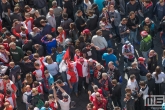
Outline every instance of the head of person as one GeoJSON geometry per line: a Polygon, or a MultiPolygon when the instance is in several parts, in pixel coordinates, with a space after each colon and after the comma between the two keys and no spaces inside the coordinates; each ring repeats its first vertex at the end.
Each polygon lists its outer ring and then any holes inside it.
{"type": "Polygon", "coordinates": [[[0,45],[0,52],[3,52],[1,53],[5,52],[5,47],[2,45],[0,45]]]}
{"type": "Polygon", "coordinates": [[[25,11],[26,12],[30,12],[31,8],[29,5],[25,5],[25,9],[24,7],[25,11]]]}
{"type": "Polygon", "coordinates": [[[138,58],[139,63],[143,63],[142,64],[145,62],[145,58],[141,57],[138,58]]]}
{"type": "Polygon", "coordinates": [[[135,4],[136,0],[130,0],[131,5],[132,4],[135,4]]]}
{"type": "Polygon", "coordinates": [[[75,53],[77,56],[80,56],[80,51],[81,50],[77,49],[76,48],[75,53]]]}
{"type": "Polygon", "coordinates": [[[149,81],[152,77],[151,73],[147,73],[146,76],[149,81]]]}
{"type": "Polygon", "coordinates": [[[106,17],[104,17],[100,20],[103,22],[107,22],[107,21],[106,17]]]}
{"type": "Polygon", "coordinates": [[[43,19],[41,21],[40,19],[40,24],[44,27],[46,25],[47,21],[43,19]]]}
{"type": "Polygon", "coordinates": [[[39,44],[35,44],[34,47],[36,50],[39,50],[40,46],[39,44]]]}
{"type": "Polygon", "coordinates": [[[130,93],[126,93],[125,96],[125,97],[128,101],[131,97],[131,94],[130,93]]]}
{"type": "Polygon", "coordinates": [[[34,59],[37,60],[40,58],[38,53],[34,53],[33,56],[34,59]]]}
{"type": "Polygon", "coordinates": [[[91,45],[88,41],[86,44],[86,49],[91,49],[91,45]]]}
{"type": "Polygon", "coordinates": [[[29,19],[30,18],[30,14],[29,13],[25,13],[25,19],[29,19]]]}
{"type": "Polygon", "coordinates": [[[95,96],[97,100],[101,101],[99,100],[101,100],[101,96],[99,92],[96,92],[95,96]]]}
{"type": "Polygon", "coordinates": [[[27,73],[29,74],[26,74],[25,79],[27,82],[27,83],[31,84],[33,81],[33,77],[31,73],[27,73]]]}
{"type": "Polygon", "coordinates": [[[46,56],[46,61],[48,64],[52,64],[53,62],[53,60],[51,56],[46,56]]]}
{"type": "Polygon", "coordinates": [[[31,89],[30,85],[26,85],[25,89],[26,89],[27,92],[31,91],[31,89]]]}
{"type": "Polygon", "coordinates": [[[14,62],[10,62],[9,64],[10,68],[12,68],[16,65],[15,64],[14,62]]]}
{"type": "Polygon", "coordinates": [[[106,80],[108,77],[107,73],[102,73],[102,78],[106,80]]]}
{"type": "Polygon", "coordinates": [[[127,87],[126,89],[125,87],[125,92],[127,93],[131,93],[131,89],[127,87]]]}
{"type": "Polygon", "coordinates": [[[130,46],[131,44],[128,40],[123,44],[126,46],[130,46]]]}
{"type": "Polygon", "coordinates": [[[37,88],[32,88],[32,96],[34,96],[38,95],[38,91],[37,88]]]}
{"type": "Polygon", "coordinates": [[[57,1],[53,1],[52,4],[53,7],[57,7],[57,1]]]}
{"type": "Polygon", "coordinates": [[[57,30],[60,34],[61,33],[63,32],[63,28],[62,27],[58,27],[57,30]]]}
{"type": "Polygon", "coordinates": [[[88,64],[89,66],[93,66],[94,61],[91,57],[89,60],[88,58],[88,64]]]}
{"type": "Polygon", "coordinates": [[[62,47],[57,47],[57,51],[58,53],[62,53],[62,47]]]}
{"type": "Polygon", "coordinates": [[[92,15],[93,17],[94,11],[93,9],[90,9],[88,14],[90,18],[92,15]]]}
{"type": "Polygon", "coordinates": [[[99,89],[97,85],[94,85],[93,88],[94,92],[98,92],[98,88],[99,89]]]}
{"type": "Polygon", "coordinates": [[[146,81],[140,81],[139,84],[141,88],[145,88],[146,83],[144,82],[146,81]]]}
{"type": "Polygon", "coordinates": [[[48,34],[46,36],[49,41],[52,41],[53,38],[52,35],[48,34]]]}
{"type": "Polygon", "coordinates": [[[109,6],[110,11],[114,11],[115,10],[114,5],[110,5],[110,8],[109,6]]]}
{"type": "Polygon", "coordinates": [[[81,10],[78,10],[76,13],[78,17],[81,17],[83,14],[81,10]]]}
{"type": "Polygon", "coordinates": [[[53,8],[51,8],[49,9],[49,13],[52,17],[54,13],[54,12],[53,8]]]}
{"type": "Polygon", "coordinates": [[[117,85],[117,80],[115,79],[112,80],[112,85],[115,86],[117,85]]]}
{"type": "Polygon", "coordinates": [[[28,110],[34,110],[34,106],[33,105],[29,105],[28,108],[28,110]]]}
{"type": "Polygon", "coordinates": [[[132,19],[136,18],[135,17],[135,12],[133,11],[132,10],[129,14],[129,18],[132,19]]]}
{"type": "Polygon", "coordinates": [[[150,50],[149,55],[149,57],[151,57],[157,54],[156,53],[154,50],[150,50]]]}
{"type": "Polygon", "coordinates": [[[49,94],[48,98],[49,102],[53,102],[54,101],[54,97],[53,94],[49,94]]]}
{"type": "Polygon", "coordinates": [[[160,5],[163,6],[164,6],[165,2],[164,0],[159,0],[160,5]]]}
{"type": "Polygon", "coordinates": [[[60,79],[59,79],[54,83],[57,83],[59,86],[63,86],[63,81],[60,79]]]}
{"type": "Polygon", "coordinates": [[[50,71],[46,70],[44,72],[45,77],[48,78],[49,78],[50,74],[49,76],[49,72],[50,71]]]}
{"type": "Polygon", "coordinates": [[[11,34],[8,30],[6,33],[5,31],[5,38],[10,39],[11,39],[11,34]]]}
{"type": "Polygon", "coordinates": [[[84,58],[82,57],[79,58],[80,63],[84,64],[82,63],[84,63],[84,58]]]}
{"type": "Polygon", "coordinates": [[[63,13],[62,15],[63,19],[68,19],[68,14],[67,13],[63,13]]]}
{"type": "Polygon", "coordinates": [[[40,64],[39,63],[35,61],[34,63],[34,67],[37,69],[40,69],[40,64]]]}
{"type": "Polygon", "coordinates": [[[45,101],[44,108],[45,106],[46,110],[49,108],[49,101],[45,101]]]}
{"type": "Polygon", "coordinates": [[[108,48],[107,51],[108,54],[112,54],[113,53],[113,49],[112,48],[108,48]]]}
{"type": "Polygon", "coordinates": [[[109,69],[113,69],[114,68],[114,64],[111,60],[108,64],[109,69]]]}
{"type": "Polygon", "coordinates": [[[63,96],[63,101],[66,102],[67,102],[69,97],[68,94],[65,93],[61,95],[63,96]]]}
{"type": "Polygon", "coordinates": [[[91,33],[89,29],[84,29],[82,33],[83,36],[87,36],[91,35],[91,33]]]}
{"type": "Polygon", "coordinates": [[[25,37],[23,34],[22,39],[23,45],[27,40],[26,35],[25,37]]]}
{"type": "Polygon", "coordinates": [[[135,75],[130,75],[130,78],[131,82],[134,82],[136,78],[135,79],[135,75]]]}
{"type": "Polygon", "coordinates": [[[96,63],[96,68],[97,70],[101,70],[102,66],[100,63],[96,63]]]}
{"type": "Polygon", "coordinates": [[[145,7],[149,5],[151,2],[151,0],[144,0],[143,4],[145,7]]]}
{"type": "Polygon", "coordinates": [[[102,32],[103,31],[99,30],[97,31],[96,32],[97,37],[98,36],[102,36],[102,32]]]}
{"type": "Polygon", "coordinates": [[[133,67],[131,68],[137,68],[138,64],[137,62],[132,62],[131,66],[133,67]]]}
{"type": "Polygon", "coordinates": [[[21,8],[17,7],[14,7],[14,13],[19,13],[19,9],[21,8]]]}
{"type": "Polygon", "coordinates": [[[105,9],[104,7],[102,10],[103,13],[106,13],[107,11],[106,7],[105,9]]]}
{"type": "Polygon", "coordinates": [[[7,83],[9,81],[9,77],[10,76],[6,75],[4,76],[3,77],[3,81],[7,83]]]}
{"type": "Polygon", "coordinates": [[[146,17],[145,20],[144,20],[146,25],[150,25],[151,23],[151,19],[148,17],[146,17]]]}
{"type": "Polygon", "coordinates": [[[93,104],[92,103],[88,103],[86,108],[88,109],[86,110],[93,110],[93,104]]]}
{"type": "Polygon", "coordinates": [[[41,84],[37,81],[34,81],[33,83],[34,87],[37,87],[41,84]]]}
{"type": "Polygon", "coordinates": [[[123,18],[121,22],[122,24],[126,25],[127,23],[127,18],[123,18]]]}
{"type": "Polygon", "coordinates": [[[77,29],[75,23],[70,23],[69,27],[71,28],[69,29],[73,29],[76,30],[77,29]]]}

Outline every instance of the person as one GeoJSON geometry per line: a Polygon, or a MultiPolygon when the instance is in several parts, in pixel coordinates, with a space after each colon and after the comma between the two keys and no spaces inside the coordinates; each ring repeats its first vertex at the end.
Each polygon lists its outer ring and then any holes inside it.
{"type": "Polygon", "coordinates": [[[43,107],[39,110],[52,110],[49,105],[49,102],[47,101],[45,101],[44,107],[43,107]]]}
{"type": "Polygon", "coordinates": [[[118,68],[116,67],[115,66],[113,62],[111,60],[108,64],[108,69],[107,73],[109,77],[111,80],[116,79],[117,81],[118,82],[119,82],[120,72],[118,68]]]}
{"type": "Polygon", "coordinates": [[[60,64],[66,52],[67,51],[62,51],[62,47],[57,47],[57,51],[56,60],[57,64],[60,64]]]}
{"type": "Polygon", "coordinates": [[[106,110],[106,108],[107,100],[105,98],[101,97],[100,93],[98,92],[96,92],[96,95],[94,99],[93,100],[93,104],[96,110],[100,109],[98,108],[104,108],[102,109],[106,110]]]}
{"type": "Polygon", "coordinates": [[[23,36],[22,39],[22,49],[25,54],[27,51],[32,51],[32,47],[33,43],[32,41],[27,39],[26,36],[23,36]]]}
{"type": "Polygon", "coordinates": [[[26,105],[26,110],[27,110],[31,101],[32,95],[31,89],[30,85],[26,85],[25,89],[26,87],[26,91],[27,92],[23,93],[23,98],[22,96],[23,101],[26,105]]]}
{"type": "Polygon", "coordinates": [[[49,34],[48,35],[44,35],[46,36],[42,37],[41,41],[45,44],[46,44],[46,51],[49,56],[52,52],[51,50],[54,46],[55,49],[57,46],[57,42],[55,38],[53,38],[53,36],[49,34]]]}
{"type": "Polygon", "coordinates": [[[82,51],[83,55],[83,57],[87,59],[91,58],[95,60],[97,59],[97,55],[94,53],[98,52],[95,50],[99,50],[100,48],[96,46],[92,43],[91,44],[87,42],[86,44],[86,48],[85,46],[82,51]]]}
{"type": "Polygon", "coordinates": [[[156,52],[154,50],[150,50],[149,54],[148,63],[147,61],[148,65],[148,69],[150,73],[153,73],[154,71],[157,66],[158,60],[158,56],[156,52]]]}
{"type": "Polygon", "coordinates": [[[46,12],[46,7],[47,3],[46,0],[41,1],[37,0],[35,0],[33,3],[33,4],[35,8],[36,9],[41,13],[42,11],[43,15],[46,15],[47,11],[46,12]]]}
{"type": "Polygon", "coordinates": [[[127,68],[127,66],[130,66],[132,62],[133,62],[135,57],[134,54],[134,48],[128,40],[127,42],[126,40],[125,45],[123,45],[122,49],[122,53],[124,56],[124,67],[127,68]]]}
{"type": "Polygon", "coordinates": [[[67,36],[66,37],[66,33],[62,27],[58,27],[57,30],[59,34],[56,38],[57,42],[58,40],[58,45],[65,47],[65,46],[64,43],[65,45],[65,40],[67,36]]]}
{"type": "Polygon", "coordinates": [[[53,62],[52,58],[50,57],[52,56],[47,56],[43,59],[43,63],[44,65],[52,76],[53,76],[54,80],[57,80],[58,76],[58,68],[59,70],[57,62],[53,62]]]}
{"type": "Polygon", "coordinates": [[[139,87],[135,77],[135,75],[131,75],[127,83],[127,87],[131,89],[131,91],[138,91],[138,89],[139,87]]]}
{"type": "Polygon", "coordinates": [[[153,8],[153,4],[151,0],[144,0],[142,7],[142,12],[145,19],[147,17],[152,19],[153,18],[153,14],[152,14],[154,6],[153,8]]]}
{"type": "Polygon", "coordinates": [[[68,18],[68,14],[67,13],[63,13],[62,16],[63,20],[62,18],[60,26],[64,29],[64,30],[66,33],[66,35],[69,35],[69,25],[73,22],[71,18],[68,18]]]}
{"type": "Polygon", "coordinates": [[[36,43],[36,45],[35,43],[32,47],[34,53],[38,53],[40,57],[44,56],[44,47],[41,45],[36,43]]]}
{"type": "Polygon", "coordinates": [[[74,20],[74,16],[73,11],[74,11],[72,2],[69,0],[64,0],[64,6],[63,4],[64,11],[63,12],[68,14],[68,18],[72,18],[70,19],[74,20]]]}
{"type": "Polygon", "coordinates": [[[36,88],[32,88],[32,96],[31,103],[34,107],[38,107],[36,108],[41,109],[44,105],[44,99],[42,94],[39,94],[38,90],[36,88]]]}
{"type": "Polygon", "coordinates": [[[25,16],[25,21],[24,21],[26,25],[28,32],[32,32],[32,29],[34,20],[31,16],[30,18],[30,14],[28,13],[26,13],[25,16]]]}
{"type": "Polygon", "coordinates": [[[49,93],[53,93],[51,86],[52,86],[54,82],[54,78],[53,77],[49,72],[48,70],[45,70],[44,73],[46,81],[44,82],[46,82],[46,86],[49,92],[49,93]]]}
{"type": "Polygon", "coordinates": [[[33,23],[35,27],[38,27],[39,28],[43,26],[41,25],[40,22],[42,19],[45,20],[46,20],[46,17],[45,16],[40,14],[38,10],[35,11],[35,16],[34,23],[33,23]]]}
{"type": "Polygon", "coordinates": [[[126,102],[125,108],[129,110],[134,110],[134,105],[135,101],[133,97],[132,98],[130,93],[126,93],[128,94],[125,94],[124,102],[126,102]]]}
{"type": "Polygon", "coordinates": [[[109,22],[106,17],[102,17],[101,21],[99,23],[100,28],[102,25],[105,25],[106,30],[110,30],[112,27],[110,23],[109,22]]]}
{"type": "Polygon", "coordinates": [[[161,21],[165,15],[165,2],[163,0],[159,0],[156,4],[153,11],[154,11],[154,13],[157,17],[159,21],[161,21]],[[158,11],[159,10],[161,11],[158,11]]]}
{"type": "Polygon", "coordinates": [[[58,90],[59,88],[62,93],[63,99],[64,100],[60,100],[57,96],[56,89],[55,91],[54,85],[52,88],[53,90],[54,97],[58,102],[60,104],[61,110],[69,110],[70,109],[69,105],[70,106],[71,99],[69,95],[66,93],[64,89],[62,89],[56,82],[56,85],[55,86],[58,87],[58,90]]]}
{"type": "Polygon", "coordinates": [[[13,110],[13,109],[12,105],[8,102],[5,102],[4,105],[5,106],[4,110],[13,110]]]}
{"type": "Polygon", "coordinates": [[[80,10],[79,9],[76,13],[76,17],[75,22],[76,26],[79,31],[79,36],[80,34],[84,29],[86,25],[85,19],[84,19],[82,15],[83,15],[82,11],[80,10]]]}
{"type": "Polygon", "coordinates": [[[151,73],[147,73],[146,75],[147,79],[145,82],[148,86],[149,87],[148,94],[150,95],[154,95],[155,93],[155,89],[156,91],[155,86],[155,79],[153,78],[151,73]]]}
{"type": "Polygon", "coordinates": [[[56,22],[54,12],[55,11],[51,8],[50,7],[48,14],[47,13],[46,18],[49,24],[54,28],[56,28],[56,22]]]}
{"type": "Polygon", "coordinates": [[[113,88],[112,86],[112,91],[111,98],[114,104],[114,106],[118,106],[121,107],[121,100],[120,102],[121,96],[121,85],[117,83],[117,81],[118,80],[114,79],[112,81],[113,88]]]}
{"type": "Polygon", "coordinates": [[[102,55],[102,59],[105,61],[107,66],[108,66],[108,64],[111,60],[113,62],[115,66],[118,66],[119,65],[119,61],[118,63],[116,55],[113,54],[113,49],[112,48],[108,48],[107,51],[107,53],[105,53],[102,55]]]}
{"type": "Polygon", "coordinates": [[[127,2],[126,7],[126,15],[129,15],[130,12],[135,12],[137,15],[139,10],[140,10],[140,6],[139,2],[138,2],[135,0],[129,0],[131,1],[127,2]]]}
{"type": "Polygon", "coordinates": [[[101,57],[102,55],[105,51],[108,45],[107,42],[103,36],[102,38],[102,32],[103,31],[99,30],[95,33],[97,34],[93,36],[91,42],[92,43],[96,46],[100,48],[101,49],[97,51],[98,55],[97,53],[97,58],[99,62],[101,61],[101,57]]]}
{"type": "Polygon", "coordinates": [[[74,23],[70,23],[69,28],[70,26],[69,33],[69,37],[72,41],[74,45],[75,43],[75,42],[78,38],[78,34],[79,32],[77,28],[76,29],[76,24],[74,23]]]}
{"type": "Polygon", "coordinates": [[[126,74],[127,73],[129,79],[131,75],[135,75],[137,81],[139,84],[140,78],[140,69],[138,67],[138,63],[136,62],[132,62],[131,67],[127,67],[125,70],[126,74]]]}
{"type": "Polygon", "coordinates": [[[161,72],[161,69],[158,65],[155,70],[155,73],[154,71],[152,75],[155,80],[155,94],[156,94],[160,95],[164,93],[162,93],[163,91],[161,89],[161,84],[165,77],[165,76],[164,72],[161,72]]]}
{"type": "MultiPolygon", "coordinates": [[[[129,36],[130,34],[130,40],[128,40],[132,43],[130,44],[139,44],[138,40],[137,39],[137,35],[138,29],[139,19],[135,12],[131,11],[129,14],[128,20],[127,23],[127,27],[128,27],[130,31],[129,36]]],[[[134,1],[136,0],[132,0],[134,1]]]]}
{"type": "Polygon", "coordinates": [[[99,63],[91,58],[88,60],[88,70],[90,74],[90,80],[91,84],[93,84],[94,78],[94,73],[96,68],[96,64],[99,63]]]}
{"type": "Polygon", "coordinates": [[[14,12],[10,14],[10,19],[12,24],[13,22],[13,20],[16,19],[19,21],[23,21],[22,18],[21,14],[19,12],[19,7],[15,7],[14,10],[14,12]]]}
{"type": "Polygon", "coordinates": [[[22,61],[22,60],[24,56],[24,54],[21,48],[16,46],[17,45],[13,42],[12,41],[9,45],[10,47],[10,51],[12,58],[12,59],[16,64],[21,61],[22,61]]]}
{"type": "Polygon", "coordinates": [[[138,67],[140,70],[140,80],[144,81],[145,79],[146,81],[146,74],[149,72],[147,68],[147,64],[145,62],[145,58],[141,57],[139,57],[138,60],[138,67]]]}
{"type": "Polygon", "coordinates": [[[3,64],[8,64],[9,62],[9,57],[10,53],[7,51],[3,45],[0,45],[0,62],[5,63],[3,64]]]}
{"type": "Polygon", "coordinates": [[[148,60],[148,54],[151,48],[152,43],[152,39],[150,35],[145,31],[143,31],[139,34],[141,34],[142,39],[140,43],[140,50],[142,53],[142,54],[146,61],[148,60]]]}
{"type": "Polygon", "coordinates": [[[125,18],[123,18],[119,25],[119,31],[121,39],[121,43],[124,44],[127,40],[128,42],[128,38],[130,31],[126,24],[127,24],[127,19],[125,18]]]}

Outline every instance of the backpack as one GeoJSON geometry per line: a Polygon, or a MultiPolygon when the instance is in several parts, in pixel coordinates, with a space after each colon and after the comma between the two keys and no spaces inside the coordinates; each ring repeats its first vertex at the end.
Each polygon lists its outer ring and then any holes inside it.
{"type": "Polygon", "coordinates": [[[44,105],[44,102],[39,98],[41,97],[37,97],[38,101],[36,105],[36,108],[37,106],[40,110],[44,105]]]}

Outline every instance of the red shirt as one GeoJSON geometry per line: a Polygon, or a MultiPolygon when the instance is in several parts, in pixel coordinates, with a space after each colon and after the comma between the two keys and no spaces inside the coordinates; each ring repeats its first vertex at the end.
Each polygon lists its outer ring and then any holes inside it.
{"type": "Polygon", "coordinates": [[[0,93],[0,108],[3,106],[4,102],[4,95],[0,93]]]}
{"type": "Polygon", "coordinates": [[[52,110],[56,110],[56,103],[55,102],[51,102],[49,105],[52,110]]]}
{"type": "Polygon", "coordinates": [[[100,108],[104,108],[102,109],[106,110],[106,108],[107,100],[105,98],[101,98],[101,100],[99,102],[97,98],[94,98],[93,103],[93,104],[96,109],[97,110],[100,108]]]}

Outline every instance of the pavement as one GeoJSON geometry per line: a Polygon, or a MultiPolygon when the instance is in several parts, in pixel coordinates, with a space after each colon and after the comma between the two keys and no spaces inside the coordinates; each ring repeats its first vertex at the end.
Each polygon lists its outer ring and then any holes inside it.
{"type": "MultiPolygon", "coordinates": [[[[117,43],[113,44],[115,49],[116,55],[119,61],[120,65],[119,64],[119,69],[121,73],[123,80],[122,85],[122,89],[121,94],[122,92],[122,96],[121,103],[122,101],[122,106],[123,108],[125,104],[124,104],[123,100],[125,96],[125,89],[127,82],[127,74],[126,76],[123,72],[124,63],[123,60],[123,56],[121,52],[123,51],[121,51],[122,49],[122,44],[115,44],[117,43]]],[[[83,91],[81,95],[78,97],[74,96],[76,95],[71,95],[72,102],[73,101],[77,102],[76,103],[76,108],[72,108],[71,110],[86,110],[86,106],[88,102],[89,104],[88,94],[83,91]]],[[[158,64],[159,66],[163,65],[161,63],[162,59],[161,61],[162,57],[161,59],[163,49],[161,47],[160,37],[156,37],[154,40],[154,45],[155,45],[154,49],[157,53],[159,57],[158,56],[159,61],[158,64]]],[[[22,100],[20,96],[17,100],[18,108],[17,110],[25,110],[25,104],[22,103],[22,100]]],[[[137,59],[140,56],[142,56],[141,52],[139,52],[139,45],[136,45],[134,46],[135,50],[135,55],[137,59]]],[[[141,39],[139,35],[138,36],[139,41],[141,39]]],[[[47,98],[44,99],[47,100],[47,98]]],[[[114,42],[113,40],[112,42],[114,42]]],[[[163,68],[162,69],[163,71],[163,68]]]]}

